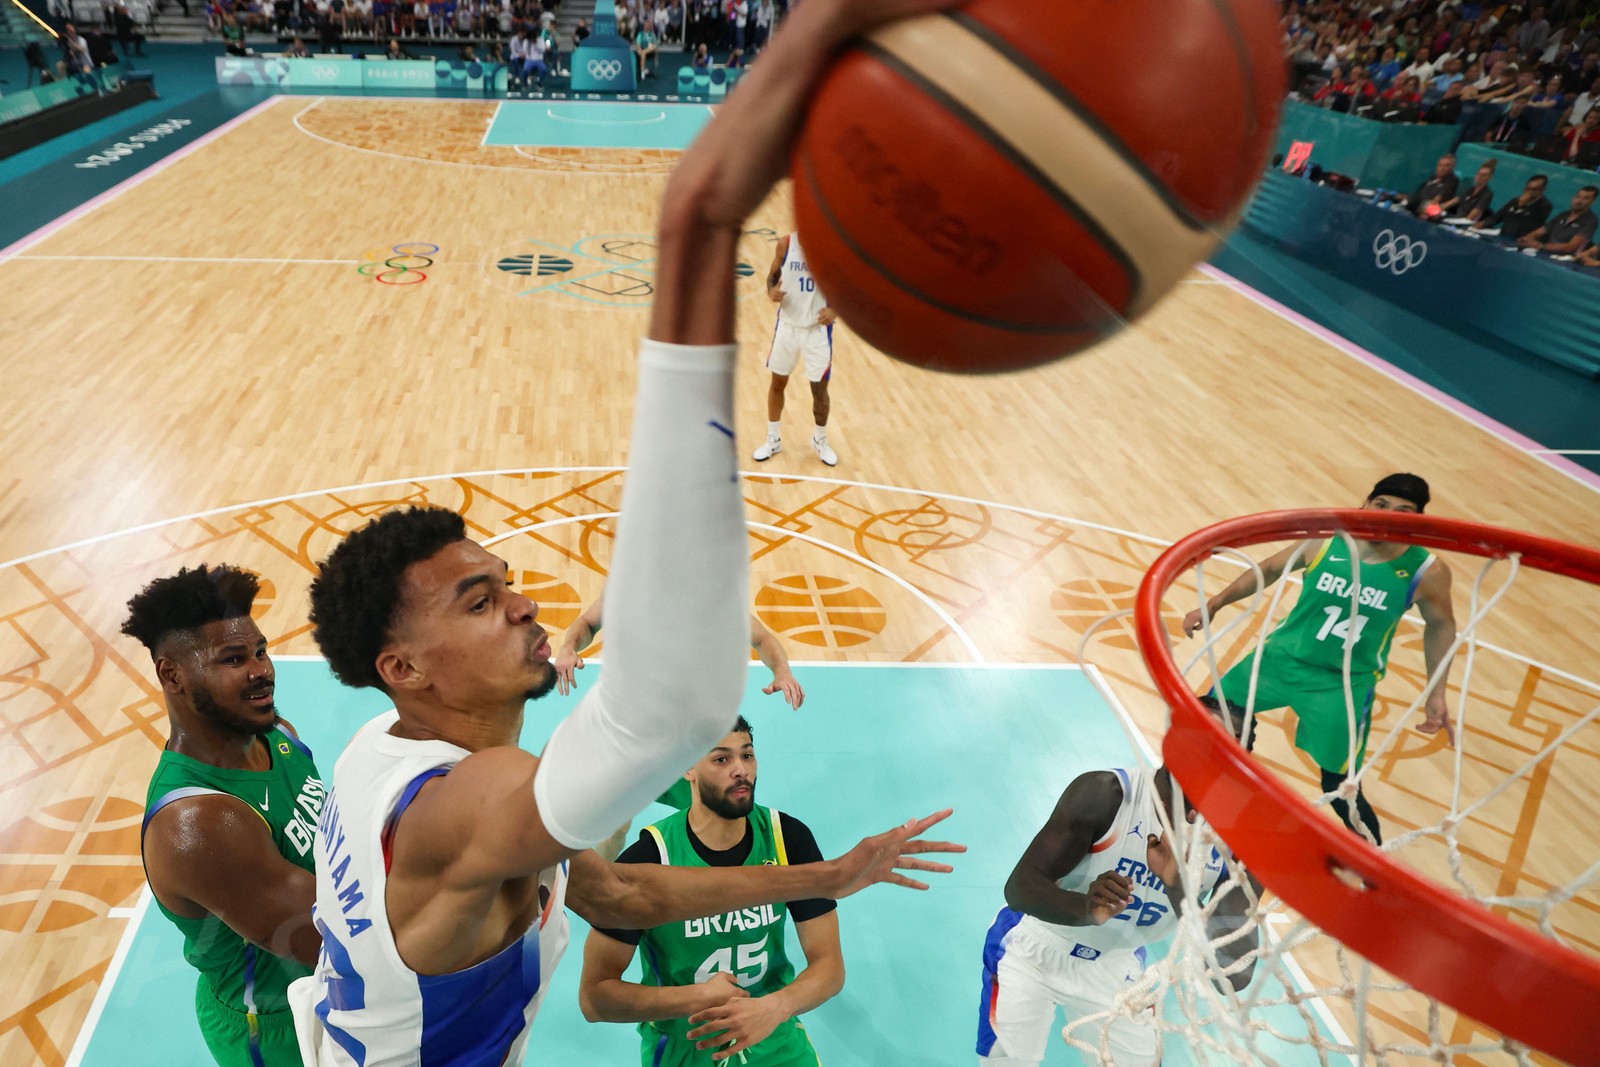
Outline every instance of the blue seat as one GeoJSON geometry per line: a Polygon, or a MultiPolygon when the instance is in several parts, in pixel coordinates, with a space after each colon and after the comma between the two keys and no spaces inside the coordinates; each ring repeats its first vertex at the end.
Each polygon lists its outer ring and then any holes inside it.
{"type": "Polygon", "coordinates": [[[689,66],[684,66],[679,69],[677,76],[677,86],[680,93],[686,93],[690,91],[693,86],[695,78],[695,73],[693,67],[689,66]]]}
{"type": "Polygon", "coordinates": [[[711,80],[710,76],[706,74],[700,74],[694,77],[694,92],[701,95],[709,95],[710,92],[711,80]]]}

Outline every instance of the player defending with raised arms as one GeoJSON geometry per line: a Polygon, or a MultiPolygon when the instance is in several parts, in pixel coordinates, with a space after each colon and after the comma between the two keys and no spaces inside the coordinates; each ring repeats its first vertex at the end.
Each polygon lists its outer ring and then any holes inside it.
{"type": "Polygon", "coordinates": [[[747,546],[732,424],[736,250],[744,220],[781,178],[809,91],[837,47],[881,22],[949,5],[941,0],[810,0],[680,163],[667,187],[660,226],[657,298],[641,356],[629,471],[606,599],[607,669],[536,757],[517,747],[525,701],[551,690],[557,677],[535,604],[510,587],[506,563],[466,537],[461,517],[438,507],[389,512],[346,538],[324,562],[311,590],[313,633],[332,670],[347,684],[382,688],[396,708],[365,725],[338,759],[318,838],[316,922],[324,940],[315,975],[292,990],[306,1057],[323,1066],[520,1064],[534,1015],[567,939],[563,902],[596,926],[635,929],[792,899],[843,897],[877,881],[922,887],[894,869],[949,871],[914,854],[960,848],[917,838],[946,811],[866,840],[841,859],[797,867],[683,869],[606,863],[588,849],[637,812],[725,735],[736,718],[748,658],[747,546]],[[669,624],[693,619],[697,648],[691,661],[669,624]]]}
{"type": "Polygon", "coordinates": [[[200,566],[152,582],[130,601],[122,631],[148,648],[167,708],[170,736],[148,788],[141,840],[145,870],[157,906],[184,936],[184,958],[200,972],[195,1001],[197,1020],[210,1053],[222,1067],[297,1067],[301,1062],[287,997],[288,984],[308,974],[321,942],[311,922],[314,830],[324,802],[324,788],[310,753],[278,713],[274,698],[274,670],[264,637],[249,614],[259,586],[256,575],[228,565],[200,566]]]}
{"type": "MultiPolygon", "coordinates": [[[[558,692],[565,696],[576,687],[575,670],[583,669],[585,662],[581,653],[595,641],[603,624],[603,597],[589,605],[566,631],[562,643],[553,660],[558,676],[558,692]]],[[[750,646],[772,674],[771,682],[761,691],[768,696],[781,691],[792,708],[799,709],[804,702],[804,692],[790,669],[787,653],[781,641],[753,614],[750,618],[750,646]]]]}
{"type": "MultiPolygon", "coordinates": [[[[1415,604],[1424,621],[1424,657],[1430,679],[1449,656],[1457,634],[1450,593],[1452,575],[1447,565],[1422,546],[1357,539],[1360,598],[1352,612],[1350,583],[1353,567],[1345,541],[1337,536],[1319,544],[1297,542],[1259,564],[1264,584],[1278,582],[1291,563],[1308,571],[1294,609],[1265,639],[1254,695],[1253,712],[1291,706],[1299,716],[1294,743],[1320,767],[1323,793],[1335,793],[1364,760],[1376,684],[1385,675],[1392,638],[1402,616],[1415,604]],[[1350,694],[1355,716],[1354,762],[1351,758],[1351,718],[1344,685],[1345,644],[1351,629],[1350,694]]],[[[1431,498],[1427,482],[1416,475],[1397,472],[1377,482],[1362,508],[1422,513],[1431,498]]],[[[1219,687],[1237,732],[1243,728],[1255,655],[1253,651],[1225,674],[1219,687]]],[[[1450,745],[1455,739],[1441,680],[1426,696],[1421,733],[1445,732],[1450,745]]],[[[1207,601],[1206,617],[1256,592],[1258,579],[1248,571],[1207,601]]],[[[1355,794],[1357,813],[1373,844],[1382,844],[1379,820],[1360,789],[1355,794]]],[[[1330,805],[1349,828],[1356,830],[1347,801],[1335,796],[1330,805]]],[[[1183,619],[1185,635],[1193,635],[1205,621],[1200,608],[1183,619]]],[[[1203,702],[1219,709],[1218,693],[1214,690],[1203,702]]]]}
{"type": "MultiPolygon", "coordinates": [[[[834,997],[844,985],[844,966],[835,901],[814,899],[792,901],[737,913],[721,913],[645,930],[593,930],[585,944],[580,1006],[590,1021],[639,1022],[643,1067],[700,1067],[737,1057],[738,1067],[816,1067],[819,1059],[798,1017],[834,997]],[[792,918],[807,966],[797,976],[785,948],[785,918],[792,918]],[[622,980],[637,948],[644,966],[641,983],[622,980]]],[[[647,827],[619,862],[719,867],[806,864],[822,860],[811,830],[796,818],[756,804],[757,762],[750,725],[742,717],[731,732],[685,774],[692,787],[692,807],[647,827]]]]}
{"type": "MultiPolygon", "coordinates": [[[[1138,980],[1145,967],[1147,947],[1169,937],[1188,896],[1208,894],[1227,879],[1227,862],[1212,849],[1201,886],[1185,886],[1156,805],[1172,814],[1173,788],[1169,771],[1111,769],[1086,773],[1073,780],[1015,867],[1005,886],[1006,905],[993,922],[984,945],[977,1053],[984,1066],[1041,1064],[1058,1004],[1072,1020],[1108,1010],[1119,992],[1138,980]]],[[[1152,1067],[1160,1058],[1155,1024],[1128,1016],[1117,1016],[1097,1027],[1093,1022],[1075,1034],[1089,1046],[1110,1048],[1113,1063],[1130,1067],[1152,1067]]],[[[1244,923],[1249,901],[1237,887],[1218,903],[1210,923],[1212,935],[1231,933],[1244,923]]],[[[1258,947],[1258,934],[1243,934],[1219,948],[1219,962],[1228,968],[1258,947]]],[[[1228,976],[1236,991],[1248,985],[1254,966],[1253,958],[1228,976]]],[[[1196,813],[1186,802],[1183,818],[1192,824],[1196,813]]]]}

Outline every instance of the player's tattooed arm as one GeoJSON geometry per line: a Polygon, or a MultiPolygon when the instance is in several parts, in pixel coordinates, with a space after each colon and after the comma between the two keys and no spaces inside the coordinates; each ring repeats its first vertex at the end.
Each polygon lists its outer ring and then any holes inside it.
{"type": "Polygon", "coordinates": [[[1132,903],[1131,883],[1126,876],[1110,870],[1093,881],[1087,894],[1063,889],[1056,883],[1088,855],[1094,844],[1111,826],[1122,799],[1122,785],[1117,775],[1107,770],[1082,774],[1067,787],[1049,818],[1022,855],[1005,886],[1006,905],[1047,922],[1073,926],[1101,925],[1132,903]]]}

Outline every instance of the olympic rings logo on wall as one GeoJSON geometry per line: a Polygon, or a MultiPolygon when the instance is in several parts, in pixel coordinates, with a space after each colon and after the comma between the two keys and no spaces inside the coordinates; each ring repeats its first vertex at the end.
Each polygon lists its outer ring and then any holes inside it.
{"type": "Polygon", "coordinates": [[[587,65],[587,70],[590,75],[600,80],[614,80],[620,75],[622,68],[621,61],[612,59],[605,60],[591,59],[587,65]]]}
{"type": "Polygon", "coordinates": [[[1422,264],[1427,254],[1427,244],[1422,241],[1413,241],[1408,235],[1398,234],[1386,228],[1375,237],[1372,248],[1375,255],[1375,266],[1381,270],[1387,270],[1398,276],[1422,264]]]}
{"type": "Polygon", "coordinates": [[[420,284],[428,279],[424,269],[432,266],[434,262],[432,256],[440,251],[440,245],[425,242],[402,242],[391,247],[388,254],[381,250],[363,252],[364,261],[357,266],[357,273],[383,284],[400,286],[420,284]]]}

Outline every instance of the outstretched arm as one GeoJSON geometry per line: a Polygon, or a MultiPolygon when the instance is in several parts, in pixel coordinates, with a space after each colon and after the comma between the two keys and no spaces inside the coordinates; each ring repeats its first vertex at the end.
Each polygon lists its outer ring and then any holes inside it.
{"type": "Polygon", "coordinates": [[[552,661],[557,673],[557,686],[561,695],[567,695],[575,686],[574,671],[584,668],[584,661],[579,652],[592,644],[598,631],[602,626],[603,596],[587,607],[567,630],[560,648],[552,661]]]}
{"type": "Polygon", "coordinates": [[[1064,890],[1056,883],[1089,854],[1093,846],[1111,826],[1122,799],[1122,784],[1116,773],[1098,770],[1078,776],[1065,790],[1052,813],[1016,865],[1004,888],[1007,906],[1050,923],[1073,926],[1102,925],[1132,903],[1131,882],[1125,875],[1110,870],[1096,879],[1087,893],[1064,890]]]}
{"type": "Polygon", "coordinates": [[[798,710],[804,702],[804,692],[792,673],[786,651],[781,641],[752,614],[751,621],[751,645],[762,662],[772,672],[772,682],[763,689],[763,693],[769,695],[781,690],[790,706],[798,710]]]}
{"type": "MultiPolygon", "coordinates": [[[[1261,582],[1258,586],[1255,571],[1247,571],[1231,582],[1221,591],[1208,599],[1205,616],[1214,616],[1222,608],[1255,593],[1258,588],[1265,588],[1277,582],[1289,567],[1290,559],[1299,551],[1293,570],[1305,569],[1309,562],[1308,557],[1312,542],[1300,542],[1276,553],[1260,563],[1261,582]]],[[[1200,608],[1187,613],[1183,621],[1185,636],[1191,636],[1203,626],[1203,616],[1200,608]]]]}
{"type": "MultiPolygon", "coordinates": [[[[1448,661],[1457,633],[1451,597],[1451,571],[1442,559],[1436,559],[1420,583],[1416,603],[1425,623],[1424,646],[1426,670],[1430,679],[1448,661]]],[[[1438,683],[1427,696],[1424,705],[1426,718],[1418,728],[1420,732],[1431,734],[1443,729],[1451,746],[1455,745],[1455,731],[1450,719],[1446,699],[1446,685],[1449,669],[1447,665],[1438,683]]]]}
{"type": "Polygon", "coordinates": [[[646,864],[608,864],[592,852],[579,853],[572,858],[567,901],[590,925],[608,928],[643,929],[683,920],[772,903],[813,898],[842,899],[880,881],[922,891],[927,885],[897,872],[904,870],[948,873],[952,868],[947,864],[915,858],[921,853],[965,851],[965,846],[921,839],[921,834],[950,815],[948,809],[863,840],[845,855],[833,860],[789,866],[685,868],[646,864]]]}

